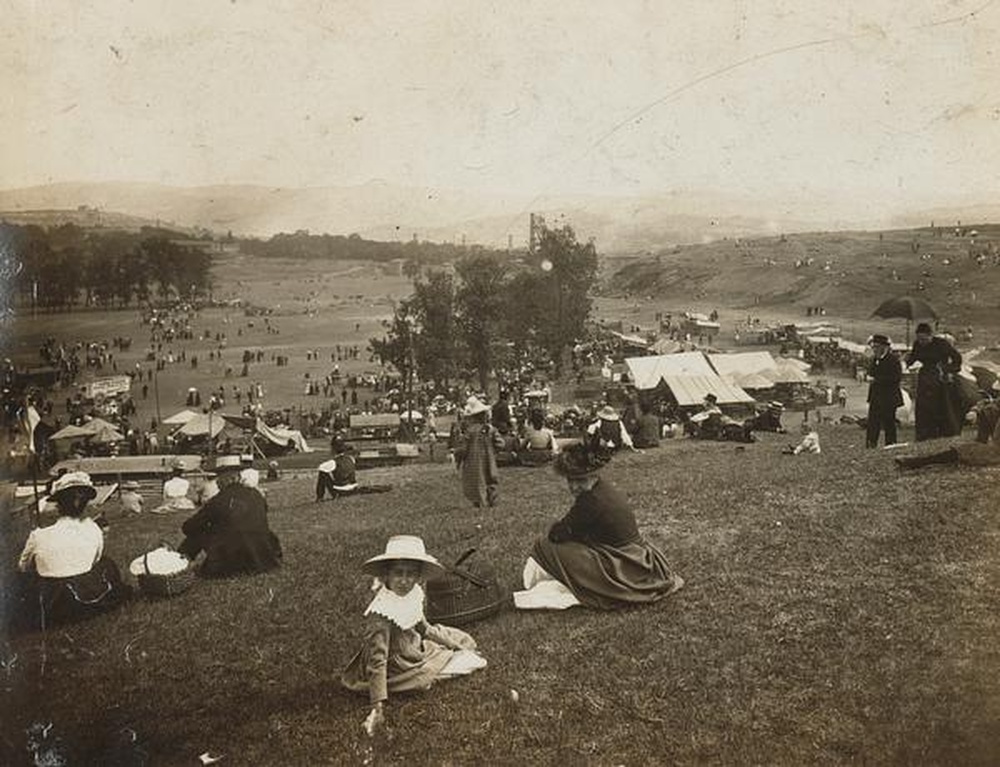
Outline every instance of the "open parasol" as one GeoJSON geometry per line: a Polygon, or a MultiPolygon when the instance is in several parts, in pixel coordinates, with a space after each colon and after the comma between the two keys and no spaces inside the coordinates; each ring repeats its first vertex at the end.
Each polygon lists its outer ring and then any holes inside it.
{"type": "Polygon", "coordinates": [[[904,295],[889,299],[881,303],[875,310],[872,316],[889,319],[894,318],[901,318],[906,319],[906,339],[908,345],[910,340],[910,322],[920,319],[938,319],[939,315],[936,311],[928,302],[921,298],[904,295]]]}

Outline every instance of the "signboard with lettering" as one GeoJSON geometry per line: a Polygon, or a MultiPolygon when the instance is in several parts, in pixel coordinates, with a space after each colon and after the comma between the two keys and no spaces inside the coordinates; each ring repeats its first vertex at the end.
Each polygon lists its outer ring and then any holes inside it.
{"type": "Polygon", "coordinates": [[[116,396],[116,395],[129,392],[131,387],[131,379],[125,375],[100,378],[89,382],[82,385],[82,389],[85,396],[89,399],[103,399],[116,396]]]}

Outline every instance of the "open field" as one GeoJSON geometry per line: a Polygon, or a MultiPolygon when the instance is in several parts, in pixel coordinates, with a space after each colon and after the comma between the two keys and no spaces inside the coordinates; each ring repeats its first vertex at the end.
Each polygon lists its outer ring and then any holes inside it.
{"type": "MultiPolygon", "coordinates": [[[[562,481],[546,470],[513,469],[502,472],[502,504],[493,512],[465,508],[453,470],[441,465],[412,467],[396,475],[390,495],[313,504],[311,476],[268,485],[273,525],[287,553],[281,571],[253,578],[196,584],[191,591],[167,601],[136,600],[115,614],[48,634],[14,638],[5,654],[0,762],[15,763],[24,755],[25,728],[40,722],[76,756],[70,764],[135,764],[122,755],[141,748],[152,764],[188,765],[206,750],[232,764],[848,764],[995,764],[1000,752],[1000,654],[996,644],[1000,570],[996,470],[937,470],[921,475],[898,475],[887,451],[866,451],[857,427],[823,426],[824,455],[793,458],[779,455],[780,435],[741,449],[728,444],[679,441],[613,461],[606,475],[628,491],[641,526],[688,582],[684,590],[663,604],[615,614],[506,612],[472,628],[491,664],[483,673],[418,694],[391,698],[389,731],[370,742],[361,730],[366,700],[338,688],[337,677],[356,647],[368,585],[357,569],[392,533],[420,533],[433,553],[446,560],[475,545],[513,586],[529,545],[569,503],[562,481]]],[[[177,542],[180,517],[112,517],[109,551],[123,565],[164,538],[177,542]]]]}
{"type": "MultiPolygon", "coordinates": [[[[141,398],[141,385],[132,387],[138,413],[137,424],[147,425],[156,415],[156,388],[159,393],[160,415],[166,418],[184,407],[188,386],[199,387],[205,405],[209,392],[223,385],[228,396],[224,412],[238,412],[240,408],[230,397],[234,384],[245,391],[252,380],[265,383],[264,409],[320,410],[332,400],[304,394],[307,372],[314,380],[330,373],[335,363],[330,361],[336,345],[361,347],[360,359],[336,362],[344,374],[380,369],[367,358],[368,339],[382,334],[382,320],[391,317],[394,300],[411,292],[410,281],[398,275],[398,265],[383,267],[369,263],[337,263],[334,268],[318,263],[264,259],[253,260],[239,255],[218,256],[213,273],[219,299],[240,297],[252,305],[274,310],[267,320],[280,332],[268,334],[263,317],[250,317],[240,308],[211,308],[200,311],[193,325],[196,339],[164,344],[163,355],[169,349],[200,358],[196,370],[187,361],[168,364],[149,385],[147,399],[141,398]],[[264,350],[264,362],[251,364],[247,378],[240,377],[243,349],[264,350]],[[227,341],[221,360],[208,358],[209,351],[216,351],[215,333],[226,333],[227,341]],[[277,367],[272,358],[275,354],[289,357],[288,367],[277,367]],[[315,359],[306,360],[307,349],[319,352],[315,359]],[[197,340],[204,331],[210,331],[211,338],[197,340]],[[232,376],[226,377],[226,368],[232,368],[232,376]]],[[[87,311],[31,315],[23,314],[5,332],[2,340],[7,355],[20,364],[39,364],[37,349],[48,335],[69,341],[100,341],[122,336],[134,339],[131,349],[114,355],[120,372],[125,372],[139,363],[142,370],[152,370],[154,364],[146,361],[150,328],[141,324],[138,311],[87,311]]],[[[63,409],[60,396],[55,397],[58,415],[63,409]]],[[[359,390],[359,398],[371,397],[370,390],[359,390]]],[[[111,375],[115,372],[106,366],[98,375],[111,375]]]]}

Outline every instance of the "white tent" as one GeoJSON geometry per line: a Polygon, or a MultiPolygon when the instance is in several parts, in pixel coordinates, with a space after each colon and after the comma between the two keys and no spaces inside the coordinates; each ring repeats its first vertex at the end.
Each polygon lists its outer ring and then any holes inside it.
{"type": "Polygon", "coordinates": [[[257,418],[255,425],[256,433],[261,436],[269,440],[276,445],[291,446],[298,452],[313,452],[313,450],[307,443],[301,431],[287,428],[267,426],[262,419],[257,418]]]}
{"type": "Polygon", "coordinates": [[[664,384],[668,387],[678,404],[683,407],[701,404],[707,394],[714,394],[719,405],[742,403],[751,403],[755,401],[748,393],[738,386],[727,382],[713,373],[709,375],[668,375],[663,377],[664,384]]]}
{"type": "Polygon", "coordinates": [[[774,358],[768,351],[759,351],[708,355],[712,366],[724,380],[734,383],[742,387],[755,389],[766,388],[781,383],[796,383],[808,381],[805,371],[810,367],[807,363],[790,358],[774,358]],[[770,381],[770,386],[764,382],[770,381]]]}
{"type": "Polygon", "coordinates": [[[162,424],[169,425],[182,425],[187,423],[198,415],[198,414],[193,411],[185,409],[163,420],[162,424]]]}
{"type": "Polygon", "coordinates": [[[702,351],[683,353],[641,357],[626,358],[625,363],[628,368],[630,377],[636,388],[642,390],[655,388],[665,376],[717,376],[702,351]]]}
{"type": "Polygon", "coordinates": [[[705,396],[710,393],[715,395],[719,404],[749,403],[755,400],[736,384],[724,380],[712,368],[705,354],[701,352],[684,353],[649,357],[629,358],[625,360],[636,389],[646,390],[656,388],[662,381],[670,390],[679,405],[688,406],[701,403],[705,396]]]}
{"type": "Polygon", "coordinates": [[[195,437],[208,435],[211,429],[211,437],[215,437],[222,431],[226,424],[223,414],[217,412],[213,412],[208,414],[197,414],[178,429],[178,433],[186,436],[195,437]]]}
{"type": "Polygon", "coordinates": [[[746,373],[736,374],[722,378],[728,382],[733,383],[745,390],[761,390],[773,388],[776,383],[771,379],[766,377],[766,373],[759,373],[754,372],[746,373]]]}
{"type": "Polygon", "coordinates": [[[708,358],[712,366],[718,374],[724,378],[736,375],[742,375],[754,373],[763,374],[775,368],[775,361],[769,351],[755,351],[723,354],[709,354],[708,358]]]}

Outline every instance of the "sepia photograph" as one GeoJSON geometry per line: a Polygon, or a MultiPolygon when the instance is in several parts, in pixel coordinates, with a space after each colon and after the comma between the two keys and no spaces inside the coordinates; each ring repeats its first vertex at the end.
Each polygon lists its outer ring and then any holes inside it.
{"type": "Polygon", "coordinates": [[[0,764],[20,767],[379,765],[997,765],[1000,754],[1000,4],[989,0],[622,0],[618,2],[265,0],[9,0],[0,47],[0,660],[0,764]]]}

